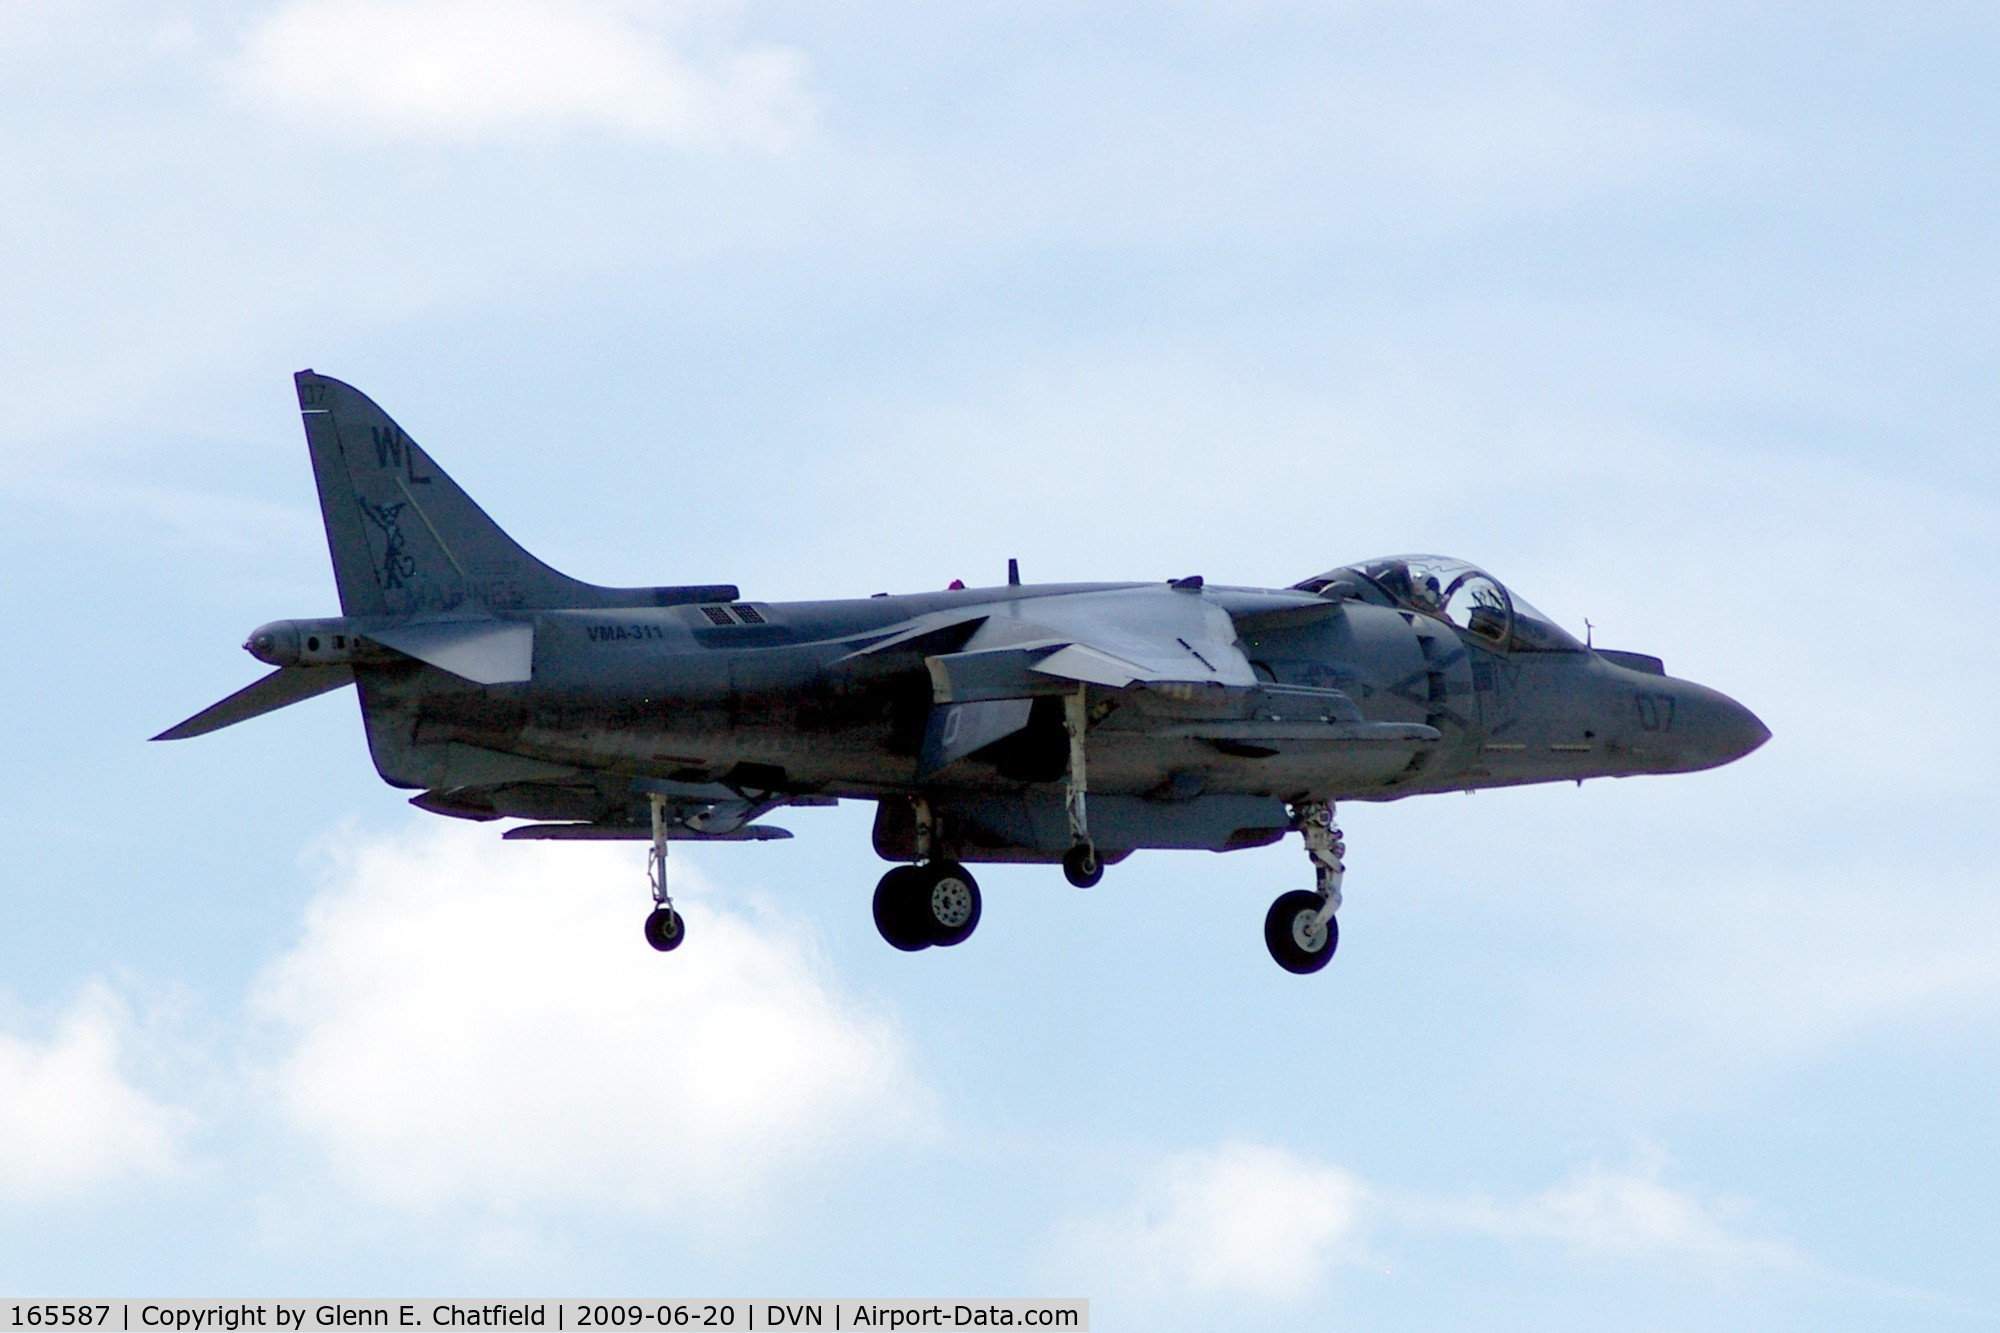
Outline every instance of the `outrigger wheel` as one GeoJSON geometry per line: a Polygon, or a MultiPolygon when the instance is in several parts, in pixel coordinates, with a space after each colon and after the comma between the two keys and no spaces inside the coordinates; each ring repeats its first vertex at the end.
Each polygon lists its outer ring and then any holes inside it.
{"type": "Polygon", "coordinates": [[[644,935],[651,947],[663,953],[676,949],[685,939],[685,922],[672,904],[668,888],[667,861],[670,832],[670,825],[665,799],[660,793],[649,793],[652,839],[648,863],[648,875],[655,907],[645,920],[644,935]]]}
{"type": "Polygon", "coordinates": [[[886,873],[878,883],[872,904],[876,926],[886,941],[898,950],[915,951],[934,945],[949,947],[961,943],[974,932],[982,912],[981,896],[976,881],[958,862],[940,859],[920,866],[897,866],[886,873]]]}
{"type": "Polygon", "coordinates": [[[656,951],[669,952],[677,948],[685,938],[685,924],[677,910],[670,906],[660,906],[650,913],[644,923],[644,933],[648,942],[656,951]]]}
{"type": "Polygon", "coordinates": [[[1072,885],[1079,888],[1091,888],[1103,879],[1104,866],[1094,847],[1086,842],[1073,846],[1063,855],[1062,865],[1065,876],[1072,885]]]}

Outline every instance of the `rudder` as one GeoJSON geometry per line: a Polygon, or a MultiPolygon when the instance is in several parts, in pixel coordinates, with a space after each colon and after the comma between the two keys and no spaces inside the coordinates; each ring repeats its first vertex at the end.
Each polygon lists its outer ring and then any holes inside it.
{"type": "Polygon", "coordinates": [[[515,542],[375,403],[354,387],[307,369],[294,375],[343,614],[409,616],[467,611],[656,604],[736,597],[730,587],[613,589],[585,583],[554,571],[515,542]]]}

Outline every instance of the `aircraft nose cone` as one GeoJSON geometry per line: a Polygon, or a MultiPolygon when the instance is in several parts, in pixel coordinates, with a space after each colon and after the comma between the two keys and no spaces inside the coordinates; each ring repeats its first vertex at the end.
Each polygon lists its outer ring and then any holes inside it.
{"type": "Polygon", "coordinates": [[[1724,694],[1704,687],[1696,687],[1687,701],[1693,714],[1692,738],[1702,767],[1721,766],[1748,755],[1769,740],[1772,733],[1751,710],[1724,694]]]}
{"type": "Polygon", "coordinates": [[[1723,723],[1718,729],[1718,747],[1727,754],[1723,762],[1729,762],[1747,755],[1760,747],[1771,738],[1771,731],[1751,710],[1733,700],[1727,700],[1728,706],[1723,723]]]}

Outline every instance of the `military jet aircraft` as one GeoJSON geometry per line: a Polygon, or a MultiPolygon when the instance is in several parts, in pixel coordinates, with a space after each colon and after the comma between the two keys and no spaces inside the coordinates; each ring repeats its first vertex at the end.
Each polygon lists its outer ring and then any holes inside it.
{"type": "Polygon", "coordinates": [[[874,847],[892,867],[874,890],[874,919],[885,940],[903,951],[963,943],[981,920],[981,892],[966,863],[1055,862],[1082,888],[1137,848],[1238,850],[1301,833],[1314,885],[1280,894],[1265,916],[1266,947],[1284,969],[1315,973],[1334,955],[1344,867],[1335,804],[1530,783],[1707,769],[1747,755],[1770,736],[1752,712],[1712,688],[1666,675],[1657,657],[1589,648],[1473,564],[1412,554],[1346,565],[1278,589],[1210,585],[1197,575],[1147,583],[1023,585],[1012,561],[1007,585],[810,603],[748,600],[731,584],[609,588],[567,578],[516,545],[371,399],[310,369],[294,377],[343,615],[263,624],[244,647],[275,671],[154,739],[191,738],[353,683],[377,772],[424,810],[465,820],[523,819],[504,838],[650,841],[648,942],[668,952],[686,935],[666,879],[670,842],[788,838],[789,832],[754,821],[778,807],[875,801],[874,847]]]}

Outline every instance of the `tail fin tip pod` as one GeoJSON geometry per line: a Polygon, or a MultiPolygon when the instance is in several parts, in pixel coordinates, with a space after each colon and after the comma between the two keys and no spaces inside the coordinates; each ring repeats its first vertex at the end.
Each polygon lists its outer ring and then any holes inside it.
{"type": "Polygon", "coordinates": [[[350,615],[404,616],[468,611],[674,604],[725,591],[733,601],[737,591],[727,587],[615,589],[582,582],[552,569],[514,541],[370,398],[346,383],[307,369],[294,376],[343,613],[350,615]]]}

